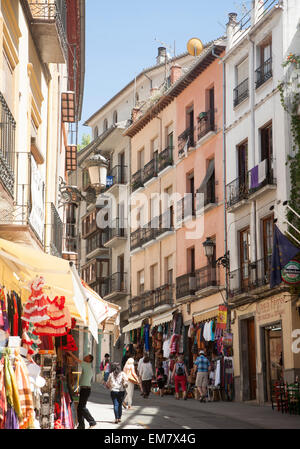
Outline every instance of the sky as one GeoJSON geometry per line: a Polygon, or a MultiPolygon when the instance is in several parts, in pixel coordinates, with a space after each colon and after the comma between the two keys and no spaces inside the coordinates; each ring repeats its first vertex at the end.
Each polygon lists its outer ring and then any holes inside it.
{"type": "Polygon", "coordinates": [[[174,41],[176,55],[186,52],[186,46],[189,39],[193,37],[199,37],[204,44],[225,34],[228,12],[237,12],[240,17],[243,12],[243,4],[249,9],[252,1],[234,0],[99,0],[86,0],[86,64],[82,119],[79,125],[79,144],[83,134],[91,134],[90,128],[82,126],[86,120],[137,75],[144,69],[156,64],[156,58],[159,46],[166,46],[168,52],[174,55],[174,41]]]}

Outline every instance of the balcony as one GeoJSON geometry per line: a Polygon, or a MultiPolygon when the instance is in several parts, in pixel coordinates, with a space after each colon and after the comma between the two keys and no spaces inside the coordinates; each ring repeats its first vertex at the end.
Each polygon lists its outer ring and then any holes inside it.
{"type": "Polygon", "coordinates": [[[196,287],[196,278],[195,273],[188,273],[177,278],[176,281],[176,294],[177,302],[183,302],[190,299],[191,297],[195,297],[196,287]]]}
{"type": "Polygon", "coordinates": [[[143,170],[138,170],[137,172],[132,175],[132,192],[133,192],[140,188],[144,186],[143,174],[143,170]]]}
{"type": "Polygon", "coordinates": [[[152,179],[152,178],[157,177],[158,168],[158,164],[157,157],[154,158],[144,166],[143,175],[143,181],[144,185],[152,179]]]}
{"type": "Polygon", "coordinates": [[[63,231],[63,223],[54,204],[52,203],[50,204],[51,216],[51,235],[50,248],[51,254],[55,256],[60,257],[62,256],[63,231]]]}
{"type": "Polygon", "coordinates": [[[271,58],[266,61],[265,61],[263,65],[256,70],[256,89],[260,87],[261,86],[273,76],[272,71],[272,58],[271,58]]]}
{"type": "Polygon", "coordinates": [[[242,176],[229,183],[226,187],[226,195],[227,207],[230,208],[235,209],[241,206],[241,202],[244,200],[250,199],[256,196],[263,194],[266,189],[274,189],[276,185],[276,180],[274,176],[273,161],[272,157],[271,159],[266,159],[256,166],[247,172],[246,176],[242,176]]]}
{"type": "Polygon", "coordinates": [[[178,136],[178,156],[181,157],[186,153],[187,153],[189,149],[194,147],[195,146],[195,142],[194,133],[195,132],[194,127],[188,127],[182,134],[178,136]]]}
{"type": "Polygon", "coordinates": [[[140,247],[144,247],[151,242],[157,239],[160,239],[174,231],[173,220],[173,211],[172,206],[160,215],[154,218],[146,225],[137,229],[131,233],[131,251],[133,251],[140,247]]]}
{"type": "Polygon", "coordinates": [[[192,218],[196,215],[194,194],[192,193],[186,193],[183,198],[177,202],[176,207],[176,220],[178,224],[179,224],[192,218]]]}
{"type": "Polygon", "coordinates": [[[2,184],[4,188],[9,194],[13,199],[14,195],[15,175],[14,176],[15,162],[15,138],[16,122],[8,106],[4,97],[0,91],[0,162],[0,179],[2,184]]]}
{"type": "Polygon", "coordinates": [[[106,230],[98,230],[97,232],[87,238],[86,243],[86,254],[88,259],[90,259],[107,252],[107,248],[105,246],[106,241],[107,243],[108,237],[108,231],[106,230]]]}
{"type": "Polygon", "coordinates": [[[213,110],[208,110],[208,111],[201,113],[198,118],[197,131],[197,136],[198,140],[199,140],[206,136],[208,133],[213,132],[216,130],[215,119],[215,111],[213,110]]]}
{"type": "Polygon", "coordinates": [[[107,177],[109,182],[107,186],[107,190],[112,188],[113,187],[121,185],[126,185],[128,181],[128,166],[118,165],[114,167],[113,167],[111,171],[109,172],[107,177]]]}
{"type": "Polygon", "coordinates": [[[198,297],[202,297],[211,295],[219,290],[219,285],[218,272],[216,267],[209,265],[196,270],[195,274],[196,276],[196,294],[198,297]]]}
{"type": "Polygon", "coordinates": [[[175,147],[171,146],[169,147],[168,147],[160,153],[159,152],[158,161],[158,171],[160,172],[167,168],[167,167],[172,166],[174,162],[173,158],[173,154],[174,148],[175,147]]]}
{"type": "Polygon", "coordinates": [[[68,53],[67,40],[67,9],[65,0],[27,0],[27,10],[30,18],[32,34],[40,53],[42,59],[44,63],[51,63],[64,64],[67,60],[68,53]]]}
{"type": "Polygon", "coordinates": [[[112,221],[110,228],[109,226],[108,234],[108,238],[104,245],[106,247],[114,247],[118,245],[118,244],[127,240],[127,221],[118,218],[112,221]]]}
{"type": "Polygon", "coordinates": [[[249,96],[249,79],[247,78],[236,87],[233,92],[234,98],[234,107],[238,106],[241,103],[249,96]]]}
{"type": "Polygon", "coordinates": [[[105,283],[106,288],[104,296],[105,300],[117,300],[124,297],[125,296],[129,293],[129,291],[127,283],[127,273],[119,272],[113,274],[109,277],[104,280],[104,285],[105,283]]]}
{"type": "Polygon", "coordinates": [[[161,311],[166,310],[172,307],[174,300],[173,296],[174,288],[172,285],[167,284],[156,289],[145,292],[140,295],[129,300],[129,316],[132,317],[138,315],[147,315],[152,313],[156,311],[161,311]]]}
{"type": "Polygon", "coordinates": [[[271,260],[272,256],[269,255],[264,258],[252,263],[248,262],[244,264],[242,268],[230,272],[229,279],[229,296],[233,298],[234,297],[237,299],[249,297],[252,295],[260,293],[261,295],[263,290],[267,292],[270,291],[269,282],[270,282],[271,266],[271,260]]]}

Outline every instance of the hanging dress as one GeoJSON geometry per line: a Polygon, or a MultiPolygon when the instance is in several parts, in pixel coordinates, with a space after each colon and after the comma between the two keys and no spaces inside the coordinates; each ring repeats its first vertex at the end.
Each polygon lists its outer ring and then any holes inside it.
{"type": "Polygon", "coordinates": [[[32,281],[31,288],[31,294],[26,303],[23,310],[23,314],[22,319],[29,322],[34,323],[39,323],[49,318],[47,311],[48,303],[48,299],[43,292],[43,289],[45,282],[43,278],[39,278],[33,282],[32,281]]]}
{"type": "Polygon", "coordinates": [[[68,331],[67,328],[71,328],[71,319],[70,314],[68,310],[65,306],[65,297],[57,297],[51,302],[48,298],[48,312],[49,318],[45,321],[36,324],[34,334],[41,336],[46,336],[59,337],[67,335],[68,331]]]}

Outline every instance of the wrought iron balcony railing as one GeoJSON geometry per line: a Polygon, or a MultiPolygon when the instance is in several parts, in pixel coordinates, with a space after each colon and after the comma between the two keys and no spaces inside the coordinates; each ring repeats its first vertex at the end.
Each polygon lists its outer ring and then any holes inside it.
{"type": "Polygon", "coordinates": [[[136,249],[157,238],[166,232],[173,231],[174,228],[173,223],[173,208],[171,207],[161,214],[161,215],[154,218],[146,225],[137,229],[131,233],[131,250],[136,249]]]}
{"type": "Polygon", "coordinates": [[[143,175],[143,182],[145,183],[157,176],[158,168],[158,161],[157,157],[155,157],[144,166],[143,175]]]}
{"type": "Polygon", "coordinates": [[[183,133],[178,136],[178,155],[180,156],[191,147],[194,147],[195,143],[195,136],[194,138],[195,128],[193,127],[188,127],[183,133]]]}
{"type": "Polygon", "coordinates": [[[192,273],[188,273],[181,276],[177,277],[176,282],[176,298],[179,299],[183,298],[187,296],[191,296],[195,295],[196,287],[196,277],[194,272],[192,273]]]}
{"type": "Polygon", "coordinates": [[[12,114],[5,100],[4,96],[0,93],[0,179],[3,186],[13,198],[14,193],[14,189],[15,177],[14,173],[15,161],[15,137],[16,123],[12,114]]]}
{"type": "Polygon", "coordinates": [[[123,272],[118,272],[113,274],[104,280],[104,284],[106,285],[105,294],[104,296],[110,295],[114,293],[121,293],[125,294],[128,293],[127,278],[127,273],[123,272]]]}
{"type": "Polygon", "coordinates": [[[256,70],[256,88],[257,88],[264,84],[268,79],[272,78],[272,58],[270,58],[266,61],[265,61],[263,65],[256,70]]]}
{"type": "Polygon", "coordinates": [[[127,236],[127,220],[118,218],[114,219],[109,227],[108,236],[108,241],[109,241],[115,238],[126,238],[127,236]]]}
{"type": "Polygon", "coordinates": [[[184,220],[191,217],[195,216],[195,195],[192,193],[186,193],[183,198],[177,202],[176,207],[176,217],[177,223],[179,223],[184,220]]]}
{"type": "Polygon", "coordinates": [[[158,161],[158,170],[161,171],[165,169],[166,167],[171,166],[172,166],[174,162],[173,159],[173,152],[174,148],[175,147],[172,146],[168,147],[160,153],[159,152],[158,161]]]}
{"type": "Polygon", "coordinates": [[[54,204],[52,202],[50,206],[51,208],[51,243],[50,241],[51,254],[60,257],[62,256],[63,230],[63,223],[54,204]]]}
{"type": "Polygon", "coordinates": [[[165,305],[171,306],[174,302],[174,285],[166,284],[156,289],[147,291],[136,297],[129,299],[129,316],[139,315],[143,312],[151,311],[158,307],[165,305]]]}
{"type": "Polygon", "coordinates": [[[141,169],[132,175],[132,191],[134,191],[141,187],[143,187],[144,183],[143,176],[143,170],[141,169]]]}
{"type": "Polygon", "coordinates": [[[249,94],[249,79],[247,78],[237,86],[234,90],[234,107],[236,107],[238,105],[247,98],[248,98],[249,94]]]}
{"type": "Polygon", "coordinates": [[[86,248],[87,254],[89,254],[98,249],[105,249],[104,245],[108,240],[108,230],[98,230],[97,232],[87,238],[86,243],[86,248]]]}
{"type": "Polygon", "coordinates": [[[264,258],[252,263],[250,261],[243,264],[241,268],[230,272],[229,279],[229,293],[231,297],[244,293],[250,292],[252,290],[269,284],[270,280],[271,268],[271,260],[272,256],[269,255],[264,258]]]}
{"type": "Polygon", "coordinates": [[[207,134],[212,131],[215,131],[216,127],[215,122],[215,111],[212,109],[207,111],[200,114],[198,118],[197,131],[198,140],[199,140],[207,134]]]}
{"type": "Polygon", "coordinates": [[[217,268],[210,265],[209,265],[196,270],[195,274],[196,276],[196,289],[197,291],[210,287],[218,286],[219,284],[219,280],[217,277],[217,268]]]}
{"type": "Polygon", "coordinates": [[[128,180],[128,166],[118,165],[114,167],[111,170],[108,175],[109,183],[106,188],[109,188],[110,186],[119,184],[123,185],[127,184],[128,180]]]}

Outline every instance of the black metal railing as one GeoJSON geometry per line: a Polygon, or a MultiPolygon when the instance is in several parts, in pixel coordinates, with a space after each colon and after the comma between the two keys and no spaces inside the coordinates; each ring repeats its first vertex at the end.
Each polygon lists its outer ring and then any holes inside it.
{"type": "Polygon", "coordinates": [[[236,106],[246,99],[249,95],[249,79],[247,78],[237,86],[234,90],[234,107],[236,106]]]}
{"type": "Polygon", "coordinates": [[[265,61],[263,65],[256,70],[256,88],[260,87],[262,85],[269,79],[272,77],[272,58],[270,58],[266,61],[265,61]]]}
{"type": "Polygon", "coordinates": [[[114,293],[127,293],[127,273],[123,272],[117,272],[106,278],[104,282],[106,286],[106,292],[105,296],[114,293]]]}
{"type": "Polygon", "coordinates": [[[61,257],[62,253],[63,231],[63,223],[54,204],[52,202],[51,205],[51,240],[50,244],[52,256],[53,255],[61,257]]]}
{"type": "Polygon", "coordinates": [[[171,207],[164,212],[159,216],[153,218],[149,223],[144,226],[137,229],[131,233],[131,250],[138,248],[147,243],[155,239],[166,232],[169,232],[174,230],[173,208],[171,207]]]}
{"type": "Polygon", "coordinates": [[[57,27],[63,48],[65,54],[66,56],[68,51],[67,44],[67,6],[65,0],[37,0],[39,1],[28,0],[28,3],[30,10],[33,22],[40,23],[48,23],[55,22],[57,27]]]}
{"type": "Polygon", "coordinates": [[[5,100],[4,96],[0,93],[0,179],[5,189],[13,196],[14,192],[14,186],[15,178],[14,174],[15,162],[15,137],[16,123],[12,114],[5,100]]]}
{"type": "Polygon", "coordinates": [[[192,193],[186,193],[183,198],[177,202],[176,207],[176,218],[177,222],[180,222],[185,219],[195,216],[195,195],[192,193]]]}
{"type": "Polygon", "coordinates": [[[94,234],[90,236],[86,239],[86,248],[87,254],[89,254],[95,250],[105,248],[104,245],[107,242],[109,238],[108,234],[108,230],[101,230],[99,231],[98,231],[94,234]]]}
{"type": "Polygon", "coordinates": [[[247,198],[252,194],[258,191],[267,185],[275,185],[276,181],[274,173],[273,165],[274,161],[272,157],[261,162],[263,164],[262,168],[264,171],[259,179],[258,174],[259,170],[257,166],[248,171],[245,176],[241,176],[230,183],[226,186],[226,190],[227,206],[229,207],[247,198]]]}
{"type": "Polygon", "coordinates": [[[127,220],[118,218],[114,219],[116,220],[113,220],[109,228],[108,235],[108,241],[112,240],[114,238],[125,238],[127,235],[127,220]]]}
{"type": "Polygon", "coordinates": [[[181,155],[187,150],[191,147],[194,147],[195,143],[194,133],[195,131],[194,127],[188,127],[183,133],[178,136],[178,152],[179,156],[181,155]]]}
{"type": "Polygon", "coordinates": [[[165,169],[166,167],[171,166],[172,166],[174,161],[173,158],[173,152],[174,148],[173,146],[169,146],[159,154],[158,159],[158,170],[161,171],[165,169]]]}
{"type": "Polygon", "coordinates": [[[169,208],[159,216],[159,227],[157,231],[157,237],[165,233],[165,232],[169,232],[174,230],[174,219],[173,208],[172,206],[169,208]]]}
{"type": "Polygon", "coordinates": [[[201,268],[195,271],[196,279],[196,291],[204,289],[208,287],[217,286],[219,285],[219,280],[217,274],[217,268],[210,265],[201,268]]]}
{"type": "Polygon", "coordinates": [[[271,268],[271,254],[253,263],[249,261],[245,263],[238,269],[230,272],[229,279],[229,292],[230,296],[234,296],[239,294],[248,292],[256,288],[269,284],[270,280],[271,268]]]}
{"type": "Polygon", "coordinates": [[[127,166],[119,165],[117,165],[110,170],[108,174],[108,178],[109,182],[107,186],[108,188],[113,185],[121,184],[122,185],[127,184],[128,180],[128,175],[127,166]]]}
{"type": "Polygon", "coordinates": [[[234,205],[239,202],[248,197],[248,187],[247,176],[240,176],[226,186],[226,190],[227,206],[229,207],[234,205]]]}
{"type": "Polygon", "coordinates": [[[215,204],[217,203],[217,199],[215,193],[215,182],[208,184],[206,191],[200,191],[200,189],[199,188],[196,192],[196,207],[197,211],[201,210],[204,207],[210,204],[215,204]]]}
{"type": "Polygon", "coordinates": [[[143,187],[144,183],[143,176],[143,170],[141,169],[132,175],[132,191],[134,191],[141,187],[143,187]]]}
{"type": "Polygon", "coordinates": [[[77,223],[68,223],[68,221],[65,225],[64,246],[63,244],[64,251],[76,253],[78,248],[77,223]]]}
{"type": "Polygon", "coordinates": [[[153,178],[157,176],[158,168],[158,164],[157,157],[155,157],[144,166],[143,175],[143,182],[145,183],[153,178]]]}
{"type": "Polygon", "coordinates": [[[142,312],[154,310],[157,307],[164,305],[169,305],[171,306],[174,302],[173,294],[174,290],[174,285],[166,284],[153,290],[147,291],[136,297],[129,299],[129,316],[140,315],[142,312]]]}
{"type": "Polygon", "coordinates": [[[200,114],[198,118],[197,130],[198,140],[199,140],[207,134],[212,131],[215,131],[216,127],[215,126],[215,113],[214,109],[206,111],[200,114]]]}
{"type": "Polygon", "coordinates": [[[194,295],[195,295],[196,287],[196,280],[195,273],[188,273],[177,278],[176,281],[176,299],[180,299],[187,296],[194,295]]]}

